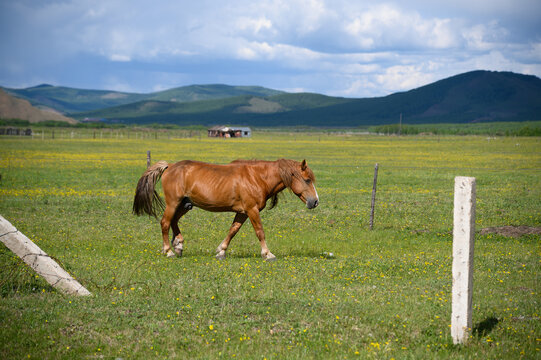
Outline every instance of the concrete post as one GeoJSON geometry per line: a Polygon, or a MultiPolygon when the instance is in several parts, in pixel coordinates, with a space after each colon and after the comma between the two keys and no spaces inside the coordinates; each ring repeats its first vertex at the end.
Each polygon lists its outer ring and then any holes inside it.
{"type": "Polygon", "coordinates": [[[475,178],[467,177],[455,177],[454,200],[453,250],[452,277],[452,306],[451,335],[455,344],[465,344],[468,340],[472,326],[472,302],[473,280],[473,265],[475,222],[476,188],[475,178]]]}
{"type": "Polygon", "coordinates": [[[17,255],[27,264],[34,269],[38,275],[42,276],[50,285],[67,294],[84,296],[92,294],[87,289],[74,279],[34,243],[23,234],[18,231],[11,223],[0,215],[0,240],[13,252],[17,255]]]}

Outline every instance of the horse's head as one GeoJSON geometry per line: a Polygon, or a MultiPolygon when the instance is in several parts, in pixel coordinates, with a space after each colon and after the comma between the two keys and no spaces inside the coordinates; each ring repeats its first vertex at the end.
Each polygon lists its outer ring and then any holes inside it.
{"type": "Polygon", "coordinates": [[[280,174],[285,185],[293,191],[306,205],[308,209],[312,209],[318,206],[319,202],[319,198],[315,186],[315,177],[311,169],[307,165],[306,160],[303,160],[302,163],[290,160],[280,160],[280,174]]]}

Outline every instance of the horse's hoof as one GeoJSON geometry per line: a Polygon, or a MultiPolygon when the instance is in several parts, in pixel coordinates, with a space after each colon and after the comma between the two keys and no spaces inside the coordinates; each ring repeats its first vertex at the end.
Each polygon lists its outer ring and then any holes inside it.
{"type": "Polygon", "coordinates": [[[273,262],[277,260],[276,256],[271,253],[268,253],[264,260],[265,261],[269,262],[273,262]]]}
{"type": "Polygon", "coordinates": [[[167,257],[175,257],[176,255],[170,248],[166,254],[167,257]]]}
{"type": "Polygon", "coordinates": [[[173,249],[178,256],[181,256],[182,254],[183,248],[183,244],[178,238],[174,238],[171,242],[173,249]]]}
{"type": "Polygon", "coordinates": [[[219,252],[216,256],[216,259],[219,260],[225,260],[226,258],[225,254],[220,254],[219,252]]]}

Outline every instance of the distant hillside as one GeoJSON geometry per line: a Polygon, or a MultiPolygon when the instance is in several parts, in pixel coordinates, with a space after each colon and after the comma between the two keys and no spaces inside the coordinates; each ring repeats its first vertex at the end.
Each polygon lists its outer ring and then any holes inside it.
{"type": "Polygon", "coordinates": [[[44,84],[39,86],[23,89],[17,89],[3,88],[6,92],[23,99],[28,100],[33,106],[51,108],[65,114],[70,114],[91,111],[133,103],[145,100],[180,102],[187,102],[203,100],[218,99],[246,95],[263,97],[283,93],[279,91],[261,87],[217,85],[195,85],[176,88],[148,94],[144,94],[98,90],[88,90],[54,86],[44,84]]]}
{"type": "Polygon", "coordinates": [[[215,84],[213,85],[196,85],[186,86],[149,94],[148,100],[170,101],[179,102],[188,102],[205,100],[218,99],[248,95],[249,96],[264,97],[284,93],[281,91],[255,86],[232,86],[220,84],[215,84]]]}
{"type": "Polygon", "coordinates": [[[86,117],[100,117],[130,123],[174,123],[182,125],[228,123],[267,126],[302,125],[321,126],[353,126],[397,123],[402,113],[403,123],[463,123],[497,121],[516,121],[541,120],[541,81],[538,77],[505,72],[474,71],[445,79],[413,90],[375,98],[354,99],[331,97],[318,94],[300,93],[293,94],[287,93],[263,97],[249,96],[240,96],[216,100],[195,101],[187,103],[145,101],[83,114],[77,114],[77,118],[86,117]]]}
{"type": "Polygon", "coordinates": [[[54,109],[64,114],[75,113],[83,111],[88,111],[110,107],[131,103],[145,99],[146,95],[111,91],[77,89],[66,87],[53,86],[44,84],[39,86],[23,89],[16,89],[4,88],[4,90],[10,94],[29,101],[33,105],[37,107],[46,107],[54,109]]]}
{"type": "MultiPolygon", "coordinates": [[[[401,112],[415,123],[430,122],[447,122],[451,120],[458,123],[475,122],[537,120],[541,119],[541,79],[534,76],[505,72],[473,71],[448,78],[407,92],[394,94],[380,99],[379,107],[387,107],[396,114],[401,112]]],[[[380,110],[374,106],[373,110],[376,114],[380,110]]]]}
{"type": "Polygon", "coordinates": [[[356,126],[390,124],[398,122],[401,114],[404,123],[414,124],[445,123],[458,123],[541,120],[541,81],[538,77],[507,72],[472,71],[435,82],[419,88],[382,97],[357,99],[334,97],[309,93],[287,93],[260,87],[245,87],[222,85],[194,85],[148,94],[134,94],[43,86],[15,91],[37,102],[59,109],[80,109],[71,115],[77,119],[92,118],[104,118],[110,121],[129,123],[170,123],[182,125],[202,124],[207,125],[222,123],[264,126],[356,126]],[[82,112],[82,107],[95,110],[82,112]]]}
{"type": "Polygon", "coordinates": [[[16,98],[8,94],[1,89],[0,90],[0,118],[5,119],[15,119],[26,120],[30,122],[37,122],[51,120],[69,122],[67,123],[73,124],[77,122],[76,120],[62,115],[54,111],[41,109],[32,106],[28,101],[16,98]]]}

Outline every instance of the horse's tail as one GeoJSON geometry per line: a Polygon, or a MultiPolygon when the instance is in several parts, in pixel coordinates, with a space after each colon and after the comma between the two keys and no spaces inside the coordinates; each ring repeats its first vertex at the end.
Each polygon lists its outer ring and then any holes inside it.
{"type": "Polygon", "coordinates": [[[164,161],[159,161],[147,169],[139,180],[136,189],[133,206],[133,213],[139,216],[140,215],[147,214],[150,216],[158,217],[157,210],[163,210],[165,206],[163,201],[155,190],[155,186],[161,177],[163,173],[168,167],[168,163],[164,161]]]}

